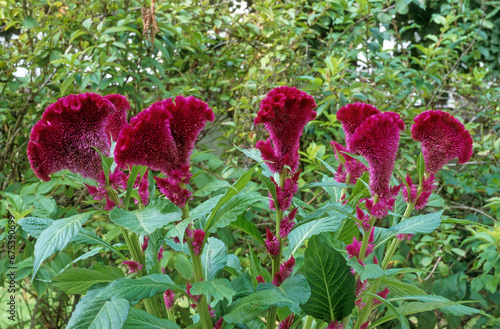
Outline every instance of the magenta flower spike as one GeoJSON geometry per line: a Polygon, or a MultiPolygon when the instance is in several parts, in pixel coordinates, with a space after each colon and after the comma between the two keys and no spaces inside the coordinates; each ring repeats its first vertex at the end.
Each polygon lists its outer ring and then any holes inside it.
{"type": "Polygon", "coordinates": [[[114,95],[103,96],[114,104],[116,110],[113,116],[110,117],[106,126],[106,131],[110,133],[113,141],[117,141],[117,140],[122,129],[127,123],[127,112],[130,108],[130,105],[126,97],[118,94],[112,94],[114,95]]]}
{"type": "Polygon", "coordinates": [[[338,110],[336,115],[338,120],[342,123],[343,127],[346,137],[346,144],[348,145],[352,135],[353,135],[358,127],[369,117],[381,112],[373,106],[368,104],[362,103],[353,103],[345,106],[338,110]]]}
{"type": "Polygon", "coordinates": [[[140,264],[134,261],[123,261],[123,265],[124,263],[129,269],[129,273],[136,273],[141,271],[143,267],[142,264],[140,264]]]}
{"type": "Polygon", "coordinates": [[[28,158],[36,176],[45,181],[50,181],[50,174],[66,169],[72,172],[80,174],[86,178],[98,179],[102,170],[100,156],[94,147],[100,150],[103,154],[108,155],[111,145],[110,137],[106,130],[110,117],[115,114],[115,106],[107,99],[99,95],[90,93],[71,95],[61,98],[54,103],[47,107],[41,119],[33,127],[27,149],[28,158]]]}
{"type": "Polygon", "coordinates": [[[336,320],[334,321],[329,323],[329,325],[324,329],[343,329],[345,328],[344,324],[341,323],[336,320]]]}
{"type": "Polygon", "coordinates": [[[392,194],[390,186],[390,180],[394,166],[400,138],[399,133],[405,128],[403,122],[398,114],[391,112],[383,112],[385,113],[376,114],[369,117],[358,127],[348,142],[348,149],[364,156],[368,162],[369,166],[370,180],[369,185],[372,193],[377,194],[382,199],[392,194]]]}
{"type": "Polygon", "coordinates": [[[338,157],[337,152],[344,157],[345,161],[344,165],[341,164],[335,178],[336,182],[351,184],[355,184],[358,178],[360,178],[368,169],[363,163],[352,157],[342,152],[346,152],[351,153],[345,148],[339,144],[334,141],[330,142],[335,151],[336,149],[335,156],[339,161],[338,157]],[[350,174],[349,182],[346,182],[347,174],[350,174]],[[347,171],[344,171],[344,166],[347,171]]]}
{"type": "Polygon", "coordinates": [[[295,224],[294,220],[297,212],[298,208],[295,208],[290,211],[288,215],[283,218],[280,223],[280,228],[279,233],[281,238],[286,238],[292,229],[295,224]]]}
{"type": "Polygon", "coordinates": [[[316,112],[313,110],[316,106],[314,99],[306,93],[295,88],[283,86],[275,88],[263,99],[260,105],[260,109],[254,122],[256,124],[263,123],[265,127],[270,133],[270,138],[266,141],[259,141],[255,146],[259,149],[264,160],[269,161],[267,164],[271,171],[280,173],[283,170],[285,165],[291,167],[291,172],[295,172],[298,166],[299,156],[299,144],[303,129],[307,123],[316,117],[316,112]]]}
{"type": "Polygon", "coordinates": [[[468,161],[471,157],[473,152],[472,150],[473,142],[470,133],[465,128],[463,124],[451,115],[445,112],[437,110],[426,111],[414,118],[414,123],[411,128],[412,138],[422,143],[422,150],[427,173],[435,174],[446,164],[452,159],[458,158],[460,164],[468,161]]]}
{"type": "Polygon", "coordinates": [[[201,229],[195,229],[193,232],[193,238],[192,245],[195,255],[199,255],[201,252],[201,247],[203,246],[203,242],[205,237],[205,232],[201,229]]]}
{"type": "Polygon", "coordinates": [[[294,318],[294,314],[292,313],[279,324],[278,329],[290,329],[293,323],[294,318]]]}
{"type": "Polygon", "coordinates": [[[174,304],[175,292],[169,289],[167,289],[164,294],[163,296],[166,309],[168,310],[172,309],[172,308],[174,304]]]}
{"type": "Polygon", "coordinates": [[[280,244],[278,239],[266,226],[266,238],[267,238],[265,242],[266,243],[267,251],[272,257],[276,257],[279,254],[280,250],[280,244]]]}

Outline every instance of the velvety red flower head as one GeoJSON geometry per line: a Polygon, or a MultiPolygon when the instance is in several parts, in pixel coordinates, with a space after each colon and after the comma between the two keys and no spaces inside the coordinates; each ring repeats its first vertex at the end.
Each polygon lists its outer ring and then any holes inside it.
{"type": "Polygon", "coordinates": [[[270,162],[266,163],[273,172],[281,172],[285,165],[289,166],[294,173],[297,168],[299,157],[298,149],[301,135],[305,125],[316,117],[316,112],[313,110],[316,106],[314,99],[306,93],[295,88],[283,86],[273,89],[262,101],[260,105],[260,109],[254,122],[256,124],[263,123],[265,127],[270,133],[270,140],[257,142],[256,146],[261,152],[263,159],[270,162]]]}
{"type": "Polygon", "coordinates": [[[385,112],[371,116],[363,123],[358,127],[348,142],[348,149],[353,152],[357,152],[365,157],[369,165],[370,181],[369,185],[372,192],[377,194],[382,198],[390,193],[390,180],[394,166],[400,138],[399,133],[405,128],[403,122],[398,114],[391,112],[385,112]]]}
{"type": "Polygon", "coordinates": [[[335,180],[338,182],[350,184],[355,184],[358,178],[360,178],[368,169],[363,163],[352,157],[342,152],[346,152],[351,153],[345,148],[339,144],[334,141],[331,141],[331,144],[334,149],[335,153],[335,157],[340,161],[338,154],[342,155],[345,161],[344,165],[340,165],[335,176],[335,180]],[[346,182],[347,178],[347,174],[351,174],[348,182],[346,182]],[[345,166],[346,171],[343,170],[345,166]]]}
{"type": "Polygon", "coordinates": [[[206,121],[214,121],[213,111],[209,108],[207,104],[191,96],[187,97],[177,96],[174,103],[172,98],[155,103],[132,119],[130,123],[122,129],[115,150],[115,160],[118,165],[123,168],[129,165],[143,165],[155,170],[160,170],[167,174],[171,171],[190,163],[189,159],[199,134],[205,126],[206,121]]]}
{"type": "Polygon", "coordinates": [[[470,133],[465,128],[463,124],[451,115],[445,112],[436,110],[426,111],[414,118],[415,123],[411,128],[412,138],[422,143],[422,150],[427,173],[435,174],[450,160],[454,158],[458,158],[460,163],[464,163],[468,161],[472,155],[472,148],[473,142],[470,133]]]}
{"type": "Polygon", "coordinates": [[[130,108],[130,104],[126,98],[127,97],[117,94],[109,95],[104,97],[112,102],[116,110],[113,116],[110,117],[106,126],[106,130],[111,133],[112,140],[117,141],[119,134],[122,129],[127,123],[127,112],[130,108]]]}
{"type": "Polygon", "coordinates": [[[66,169],[88,178],[98,179],[102,170],[100,156],[94,147],[100,150],[103,154],[108,155],[111,145],[109,134],[106,128],[110,118],[115,112],[115,106],[107,99],[99,95],[90,93],[75,95],[70,95],[60,99],[45,110],[41,120],[34,125],[27,149],[28,158],[36,176],[45,181],[50,181],[50,174],[66,169]]]}
{"type": "Polygon", "coordinates": [[[376,114],[381,112],[373,106],[368,104],[362,103],[353,103],[345,106],[338,110],[337,115],[336,113],[337,118],[342,124],[346,137],[346,144],[349,144],[351,137],[355,132],[358,127],[369,117],[376,114]]]}

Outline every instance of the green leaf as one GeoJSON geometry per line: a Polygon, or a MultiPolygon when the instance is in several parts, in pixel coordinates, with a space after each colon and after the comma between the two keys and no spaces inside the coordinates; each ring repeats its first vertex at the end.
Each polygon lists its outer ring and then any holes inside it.
{"type": "Polygon", "coordinates": [[[265,242],[261,235],[261,234],[256,225],[252,222],[247,220],[242,216],[239,216],[237,220],[231,223],[231,227],[241,230],[257,240],[258,241],[264,246],[265,242]]]}
{"type": "Polygon", "coordinates": [[[133,28],[129,26],[114,26],[116,27],[112,27],[105,30],[102,34],[116,33],[125,32],[132,32],[136,34],[138,36],[142,35],[141,34],[138,30],[133,28]]]}
{"type": "Polygon", "coordinates": [[[99,237],[93,232],[85,229],[81,229],[76,238],[73,241],[76,243],[90,244],[94,244],[96,243],[101,245],[112,251],[116,254],[123,259],[127,259],[126,258],[120,251],[110,244],[99,237]]]}
{"type": "Polygon", "coordinates": [[[41,265],[44,260],[56,252],[64,249],[69,242],[76,236],[81,229],[81,226],[92,216],[94,212],[88,212],[55,221],[46,229],[41,233],[35,244],[34,251],[33,271],[32,282],[41,265]]]}
{"type": "Polygon", "coordinates": [[[276,186],[269,177],[266,176],[258,172],[256,172],[256,173],[259,178],[265,185],[270,193],[275,205],[278,204],[277,197],[276,186]]]}
{"type": "Polygon", "coordinates": [[[204,274],[204,280],[210,280],[215,279],[218,273],[223,269],[227,262],[226,246],[222,241],[212,237],[209,237],[202,253],[201,258],[204,274]]]}
{"type": "Polygon", "coordinates": [[[276,306],[281,307],[288,306],[293,313],[300,313],[300,309],[299,305],[307,302],[311,295],[311,290],[307,282],[306,278],[302,275],[295,275],[288,278],[278,287],[273,284],[269,282],[264,284],[259,284],[256,291],[275,290],[289,301],[277,303],[276,306]]]}
{"type": "Polygon", "coordinates": [[[83,295],[95,284],[103,282],[111,282],[124,276],[121,269],[104,265],[94,265],[91,269],[83,268],[70,268],[55,276],[52,280],[54,285],[64,291],[67,295],[78,294],[83,295]]]}
{"type": "Polygon", "coordinates": [[[242,149],[235,146],[236,148],[237,149],[243,153],[248,157],[260,163],[260,165],[262,169],[262,174],[267,177],[271,177],[274,175],[273,174],[268,167],[263,159],[262,159],[260,151],[256,149],[242,149]]]}
{"type": "Polygon", "coordinates": [[[159,229],[169,224],[181,220],[181,210],[175,205],[166,199],[158,198],[153,201],[144,209],[131,212],[120,208],[114,208],[110,213],[110,218],[114,223],[123,227],[137,234],[150,235],[159,229]]]}
{"type": "Polygon", "coordinates": [[[39,27],[40,26],[36,19],[31,16],[27,16],[22,23],[23,27],[27,28],[25,29],[30,29],[35,27],[39,27]]]}
{"type": "Polygon", "coordinates": [[[408,13],[408,7],[405,1],[406,0],[396,0],[396,9],[399,14],[403,14],[403,15],[408,13]]]}
{"type": "Polygon", "coordinates": [[[129,311],[130,306],[128,301],[124,299],[116,299],[109,301],[95,297],[99,291],[97,289],[90,292],[80,300],[72,314],[67,326],[66,329],[121,329],[126,321],[129,311]]]}
{"type": "Polygon", "coordinates": [[[219,209],[224,205],[236,195],[247,185],[251,178],[253,173],[257,166],[254,166],[243,174],[233,185],[233,188],[229,189],[227,193],[221,198],[212,211],[210,215],[205,224],[204,229],[205,232],[209,232],[216,223],[220,220],[219,217],[220,216],[227,212],[227,208],[224,209],[219,216],[219,209]]]}
{"type": "Polygon", "coordinates": [[[218,195],[216,196],[211,198],[207,200],[192,210],[190,212],[190,217],[193,221],[196,219],[200,218],[209,214],[215,207],[220,201],[224,195],[218,195]]]}
{"type": "Polygon", "coordinates": [[[425,291],[412,284],[406,283],[394,278],[386,277],[381,277],[381,283],[391,291],[391,296],[400,297],[398,296],[417,295],[425,295],[425,291]]]}
{"type": "Polygon", "coordinates": [[[420,153],[417,159],[417,171],[420,185],[422,184],[425,171],[425,162],[423,157],[423,153],[420,153]]]}
{"type": "Polygon", "coordinates": [[[328,323],[335,320],[339,321],[350,314],[355,305],[355,277],[350,273],[350,269],[347,265],[345,260],[341,254],[321,240],[318,236],[314,236],[309,241],[305,254],[305,275],[311,289],[311,296],[307,302],[302,306],[303,311],[314,318],[322,320],[328,323]]]}
{"type": "Polygon", "coordinates": [[[82,26],[88,30],[89,30],[92,24],[92,18],[88,18],[86,19],[82,22],[82,26]]]}
{"type": "Polygon", "coordinates": [[[184,293],[184,289],[174,283],[168,275],[160,274],[153,274],[135,279],[122,278],[114,281],[100,292],[99,297],[103,299],[115,299],[122,298],[131,301],[138,301],[142,299],[151,297],[164,292],[168,289],[170,289],[177,292],[184,293]]]}
{"type": "Polygon", "coordinates": [[[228,181],[222,180],[214,180],[209,183],[202,188],[199,189],[194,192],[193,196],[197,196],[202,197],[208,196],[211,193],[219,190],[223,188],[232,188],[232,185],[227,182],[228,181]]]}
{"type": "Polygon", "coordinates": [[[480,312],[479,310],[463,305],[457,302],[452,301],[444,297],[436,295],[422,295],[420,296],[402,296],[395,298],[391,298],[391,301],[406,300],[414,300],[426,303],[434,302],[441,303],[441,305],[439,308],[443,313],[456,316],[462,316],[475,314],[480,312]],[[452,305],[448,305],[448,303],[452,303],[452,305]]]}
{"type": "Polygon", "coordinates": [[[387,230],[382,231],[380,236],[376,242],[375,249],[382,245],[387,241],[396,235],[401,234],[410,234],[431,233],[440,226],[441,222],[441,216],[444,210],[441,210],[436,212],[428,214],[411,217],[401,222],[387,230]]]}
{"type": "Polygon", "coordinates": [[[330,216],[321,218],[314,220],[302,225],[298,226],[292,230],[288,236],[289,242],[289,247],[284,257],[289,259],[289,256],[294,254],[297,249],[308,239],[312,236],[316,235],[323,232],[335,232],[340,226],[343,220],[346,216],[340,213],[334,211],[330,211],[330,216]]]}
{"type": "Polygon", "coordinates": [[[224,317],[224,321],[229,324],[243,324],[253,320],[261,313],[269,308],[278,304],[279,303],[289,302],[290,301],[281,295],[281,294],[274,290],[264,290],[262,291],[258,291],[236,301],[229,307],[228,312],[224,317]]]}
{"type": "Polygon", "coordinates": [[[165,319],[160,319],[144,311],[134,307],[130,309],[130,311],[127,320],[124,324],[123,329],[176,329],[181,329],[175,322],[165,319]]]}
{"type": "Polygon", "coordinates": [[[360,277],[361,280],[364,281],[368,279],[373,279],[381,277],[385,274],[383,270],[379,265],[375,264],[368,264],[364,266],[360,265],[357,259],[353,258],[352,258],[347,261],[347,262],[356,272],[360,277]]]}
{"type": "Polygon", "coordinates": [[[54,221],[54,220],[46,218],[32,217],[25,217],[18,221],[18,223],[22,228],[24,230],[32,236],[38,239],[42,232],[50,226],[51,226],[54,221]]]}
{"type": "Polygon", "coordinates": [[[221,278],[208,281],[202,281],[194,283],[190,291],[194,295],[201,295],[199,294],[207,295],[213,297],[217,301],[226,298],[229,304],[232,304],[232,299],[236,292],[231,286],[231,283],[226,279],[221,278]]]}
{"type": "Polygon", "coordinates": [[[383,303],[396,318],[400,321],[401,327],[403,329],[410,329],[410,326],[408,321],[404,315],[400,312],[400,310],[383,298],[375,294],[369,293],[365,293],[366,296],[369,296],[379,300],[379,301],[383,303]]]}

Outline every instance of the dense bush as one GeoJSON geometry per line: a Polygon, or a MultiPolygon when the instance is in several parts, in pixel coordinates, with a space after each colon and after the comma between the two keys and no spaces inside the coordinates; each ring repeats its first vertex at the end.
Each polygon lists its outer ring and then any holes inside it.
{"type": "MultiPolygon", "coordinates": [[[[53,2],[0,0],[0,146],[1,213],[4,219],[10,213],[18,220],[27,216],[58,220],[101,205],[90,200],[85,188],[69,174],[61,173],[45,183],[36,178],[27,161],[26,150],[31,130],[47,106],[63,96],[87,92],[125,95],[131,102],[130,118],[157,101],[179,95],[192,95],[208,103],[215,113],[215,120],[202,132],[192,159],[194,206],[213,194],[221,179],[233,182],[255,163],[236,148],[251,149],[269,134],[261,127],[253,124],[260,102],[271,89],[280,85],[294,86],[312,95],[317,103],[317,118],[306,126],[300,148],[302,174],[298,186],[324,181],[330,174],[326,165],[337,166],[330,140],[343,141],[344,136],[336,117],[337,110],[346,104],[360,101],[372,104],[381,110],[400,113],[408,127],[415,116],[427,109],[442,109],[460,118],[474,138],[474,156],[465,166],[452,163],[438,174],[439,187],[434,206],[447,205],[442,225],[429,235],[403,243],[391,266],[419,268],[416,272],[398,274],[401,282],[418,282],[418,288],[454,300],[475,300],[473,306],[499,318],[500,293],[498,289],[500,267],[498,226],[494,226],[500,216],[500,151],[499,20],[499,7],[495,3],[471,1],[392,1],[388,2],[352,1],[292,1],[285,3],[257,1],[243,3],[178,1],[143,3],[137,1],[53,2]]],[[[65,327],[83,290],[64,290],[51,283],[52,279],[73,260],[82,255],[90,257],[77,263],[78,267],[118,266],[120,253],[126,253],[120,231],[105,215],[96,215],[85,227],[117,251],[89,250],[89,240],[74,241],[42,265],[35,280],[31,281],[36,233],[18,230],[16,255],[17,281],[24,294],[15,327],[65,327]]],[[[257,203],[240,211],[237,229],[218,228],[216,235],[241,262],[242,270],[255,276],[270,269],[265,248],[259,248],[257,241],[264,236],[268,209],[257,203]],[[249,220],[256,225],[250,229],[244,227],[249,220]]],[[[447,328],[495,326],[488,317],[473,315],[459,317],[436,310],[410,317],[410,325],[420,328],[447,328]]],[[[416,175],[419,144],[411,139],[407,128],[401,135],[401,162],[397,162],[394,178],[402,183],[406,173],[416,175]]],[[[181,253],[166,249],[161,265],[174,274],[175,283],[184,283],[194,276],[188,257],[181,253]]],[[[329,202],[331,190],[316,187],[301,190],[296,194],[300,207],[321,207],[329,202]]],[[[187,301],[176,309],[183,326],[191,322],[187,301]]],[[[265,188],[261,179],[255,177],[247,184],[257,193],[265,188]]],[[[334,238],[347,244],[352,242],[352,230],[346,239],[334,238]]],[[[2,256],[1,266],[7,274],[7,258],[2,256]]],[[[1,274],[3,285],[8,288],[8,276],[1,274]]],[[[110,271],[115,277],[123,276],[122,271],[110,271]]],[[[237,275],[227,268],[226,278],[237,275]]],[[[385,323],[386,327],[397,326],[396,321],[385,323]]],[[[2,318],[2,326],[13,325],[2,318]]],[[[7,230],[0,235],[7,238],[7,230]]]]}

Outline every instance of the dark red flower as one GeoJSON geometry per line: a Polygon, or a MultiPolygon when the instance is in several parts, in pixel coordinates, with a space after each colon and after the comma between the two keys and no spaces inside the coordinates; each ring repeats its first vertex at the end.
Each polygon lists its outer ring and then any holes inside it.
{"type": "Polygon", "coordinates": [[[142,264],[140,264],[134,261],[123,261],[123,264],[127,265],[129,269],[129,273],[133,273],[140,272],[143,267],[142,264]]]}
{"type": "Polygon", "coordinates": [[[265,283],[265,281],[262,276],[263,275],[260,275],[256,277],[257,282],[260,283],[265,283]]]}
{"type": "Polygon", "coordinates": [[[142,243],[141,247],[143,254],[147,248],[149,240],[149,237],[147,236],[145,236],[143,241],[143,245],[142,243]]]}
{"type": "Polygon", "coordinates": [[[27,149],[28,158],[36,176],[45,181],[50,181],[49,175],[63,169],[67,169],[88,178],[98,179],[102,169],[100,156],[94,147],[100,150],[103,154],[108,155],[111,145],[110,137],[106,130],[106,126],[110,118],[115,112],[115,107],[110,101],[99,95],[90,93],[71,95],[61,98],[46,108],[41,120],[34,125],[27,149]]]}
{"type": "MultiPolygon", "coordinates": [[[[292,202],[293,196],[298,190],[298,181],[300,174],[300,170],[296,171],[292,177],[285,179],[284,186],[282,187],[278,186],[275,180],[271,176],[271,180],[276,187],[276,191],[278,204],[281,211],[285,211],[291,206],[292,202]]],[[[273,199],[270,196],[270,209],[276,209],[273,199]]]]}
{"type": "Polygon", "coordinates": [[[360,327],[360,329],[364,329],[368,328],[368,327],[370,323],[370,321],[367,321],[363,323],[360,327]]]}
{"type": "Polygon", "coordinates": [[[280,243],[277,237],[266,227],[266,236],[267,238],[265,242],[266,243],[267,251],[272,257],[276,257],[280,252],[280,243]]]}
{"type": "Polygon", "coordinates": [[[297,209],[299,208],[295,208],[291,211],[281,220],[279,233],[282,238],[283,238],[287,237],[290,232],[295,224],[294,220],[296,215],[297,209]]]}
{"type": "Polygon", "coordinates": [[[164,294],[163,296],[166,309],[169,310],[173,307],[175,294],[176,293],[169,289],[167,289],[164,294]]]}
{"type": "Polygon", "coordinates": [[[345,106],[338,110],[336,115],[337,119],[341,122],[346,136],[346,144],[349,144],[351,137],[355,132],[358,127],[369,117],[381,112],[373,106],[368,104],[362,103],[353,103],[345,106]]]}
{"type": "Polygon", "coordinates": [[[343,164],[341,163],[337,171],[335,178],[336,181],[342,183],[355,184],[358,178],[360,178],[368,169],[363,163],[352,157],[342,152],[350,152],[341,145],[331,140],[331,144],[334,149],[335,153],[335,157],[340,161],[338,154],[344,157],[345,163],[343,164]],[[346,182],[347,174],[350,174],[349,182],[346,182]],[[344,166],[347,171],[344,171],[344,166]]]}
{"type": "Polygon", "coordinates": [[[202,245],[203,247],[203,243],[205,236],[205,232],[201,229],[195,229],[193,232],[193,238],[192,245],[195,255],[199,255],[201,251],[202,245]]]}
{"type": "Polygon", "coordinates": [[[221,329],[222,327],[223,321],[223,317],[221,317],[215,324],[213,329],[221,329]]]}
{"type": "MultiPolygon", "coordinates": [[[[386,299],[388,294],[390,293],[390,291],[387,287],[377,293],[377,295],[382,298],[386,299]]],[[[382,302],[380,300],[376,299],[373,300],[373,305],[381,304],[382,302]]]]}
{"type": "Polygon", "coordinates": [[[130,105],[126,97],[118,94],[111,95],[105,96],[105,98],[112,102],[116,110],[113,116],[110,117],[106,125],[106,131],[110,133],[113,141],[118,141],[119,134],[122,129],[127,123],[127,112],[130,108],[130,105]]]}
{"type": "MultiPolygon", "coordinates": [[[[353,242],[345,247],[349,258],[355,257],[359,257],[362,245],[362,240],[358,241],[355,236],[354,238],[353,236],[353,242]]],[[[365,253],[365,257],[373,253],[374,244],[371,243],[374,241],[374,228],[372,228],[369,238],[369,242],[366,249],[365,253]]]]}
{"type": "Polygon", "coordinates": [[[270,162],[266,163],[273,172],[281,172],[285,165],[289,166],[294,173],[297,168],[299,157],[298,149],[301,135],[305,125],[316,117],[316,112],[312,110],[316,107],[316,105],[313,98],[306,93],[295,88],[283,86],[271,90],[267,96],[262,101],[260,105],[260,109],[254,122],[256,124],[263,123],[265,127],[270,133],[270,138],[266,142],[260,141],[255,145],[261,152],[263,159],[270,162]]]}
{"type": "Polygon", "coordinates": [[[436,110],[426,111],[414,118],[415,123],[411,128],[412,138],[422,143],[422,150],[425,162],[426,170],[429,174],[434,174],[438,171],[453,158],[458,158],[460,163],[464,163],[468,161],[472,155],[472,150],[473,142],[470,133],[465,128],[463,124],[451,115],[445,112],[436,110]]]}
{"type": "Polygon", "coordinates": [[[341,323],[336,320],[331,322],[330,322],[328,326],[324,329],[344,329],[345,327],[345,325],[341,323]]]}
{"type": "Polygon", "coordinates": [[[385,113],[376,114],[369,117],[358,127],[348,142],[348,149],[364,156],[368,162],[369,166],[370,180],[369,185],[373,194],[377,194],[381,199],[390,193],[390,180],[394,166],[400,138],[399,134],[404,128],[404,123],[398,114],[391,112],[383,112],[385,113]]]}
{"type": "Polygon", "coordinates": [[[293,271],[293,267],[295,266],[295,260],[293,256],[291,256],[288,261],[284,262],[280,265],[280,269],[279,272],[275,273],[275,274],[272,281],[273,284],[278,287],[291,275],[293,271]]]}
{"type": "Polygon", "coordinates": [[[402,194],[405,201],[415,203],[415,209],[420,210],[424,208],[427,204],[430,196],[435,188],[435,178],[434,174],[430,174],[428,177],[424,177],[422,184],[422,188],[419,196],[418,193],[418,184],[414,184],[409,174],[407,174],[406,181],[409,188],[409,192],[407,186],[403,186],[402,194]]]}
{"type": "Polygon", "coordinates": [[[161,246],[158,253],[157,252],[157,257],[159,263],[163,258],[164,249],[163,246],[161,246]]]}
{"type": "Polygon", "coordinates": [[[292,313],[279,324],[278,329],[288,329],[292,326],[294,318],[294,314],[292,313]]]}
{"type": "Polygon", "coordinates": [[[365,232],[366,232],[370,231],[371,227],[370,222],[370,217],[367,215],[357,206],[356,208],[357,220],[356,225],[365,232]]]}
{"type": "Polygon", "coordinates": [[[105,210],[112,210],[116,206],[120,207],[122,204],[117,194],[115,198],[110,198],[110,193],[114,193],[120,189],[126,189],[126,182],[127,178],[125,174],[119,168],[115,168],[114,172],[109,174],[109,184],[110,190],[108,190],[107,182],[103,171],[97,180],[98,184],[97,186],[92,186],[85,184],[90,195],[94,196],[94,200],[99,200],[106,199],[105,210]],[[117,197],[119,203],[118,205],[114,202],[117,197]]]}

